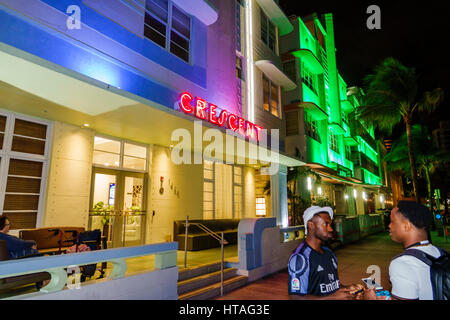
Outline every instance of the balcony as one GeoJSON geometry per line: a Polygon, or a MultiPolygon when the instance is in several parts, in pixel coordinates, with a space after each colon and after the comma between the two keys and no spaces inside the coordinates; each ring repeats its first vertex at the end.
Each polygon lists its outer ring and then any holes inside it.
{"type": "Polygon", "coordinates": [[[379,168],[377,164],[363,153],[360,153],[361,157],[360,158],[361,162],[360,166],[373,174],[377,176],[379,176],[379,168]]]}
{"type": "MultiPolygon", "coordinates": [[[[269,17],[272,22],[278,27],[280,35],[281,36],[288,34],[293,31],[294,28],[289,19],[278,5],[274,0],[256,0],[258,4],[265,12],[269,17]]],[[[189,1],[183,0],[178,0],[181,2],[187,2],[189,1]]]]}
{"type": "Polygon", "coordinates": [[[329,123],[328,126],[335,135],[343,135],[347,132],[346,131],[339,123],[333,122],[331,123],[329,123]]]}
{"type": "Polygon", "coordinates": [[[350,122],[350,126],[351,136],[355,137],[358,136],[362,138],[374,151],[377,151],[377,145],[376,141],[369,133],[361,124],[360,122],[354,119],[353,118],[350,122]]]}
{"type": "Polygon", "coordinates": [[[316,104],[312,102],[302,102],[298,105],[301,107],[302,107],[310,113],[314,119],[319,121],[328,119],[328,114],[324,111],[316,104]]]}
{"type": "Polygon", "coordinates": [[[344,137],[344,143],[349,146],[357,146],[358,144],[358,143],[355,139],[355,138],[351,136],[348,136],[344,137]]]}
{"type": "Polygon", "coordinates": [[[358,151],[355,151],[357,152],[352,151],[351,158],[350,160],[354,163],[354,165],[364,169],[368,171],[377,176],[379,176],[379,168],[377,164],[363,153],[358,151]]]}
{"type": "Polygon", "coordinates": [[[282,87],[285,91],[289,91],[297,88],[297,84],[294,82],[281,70],[271,61],[267,60],[260,60],[256,62],[255,61],[255,65],[276,84],[282,87]]]}
{"type": "Polygon", "coordinates": [[[302,49],[292,52],[292,55],[305,61],[308,66],[309,66],[312,73],[316,74],[320,74],[324,73],[324,69],[322,65],[312,51],[308,49],[302,49]]]}

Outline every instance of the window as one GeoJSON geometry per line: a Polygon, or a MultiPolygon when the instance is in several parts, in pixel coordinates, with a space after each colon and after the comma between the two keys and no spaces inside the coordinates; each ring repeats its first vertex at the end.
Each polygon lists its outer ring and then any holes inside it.
{"type": "Polygon", "coordinates": [[[264,110],[265,110],[269,112],[273,115],[277,117],[280,117],[279,106],[279,87],[274,84],[264,75],[263,76],[263,104],[264,110]]]}
{"type": "Polygon", "coordinates": [[[9,113],[0,114],[0,215],[7,215],[14,229],[35,228],[38,220],[38,215],[41,209],[43,198],[42,196],[45,189],[45,173],[47,169],[48,161],[48,148],[49,124],[45,122],[14,115],[9,113]]]}
{"type": "Polygon", "coordinates": [[[305,134],[310,137],[314,139],[319,142],[321,142],[321,140],[318,127],[318,122],[313,120],[311,116],[307,113],[305,113],[305,134]]]}
{"type": "Polygon", "coordinates": [[[302,78],[302,82],[310,89],[316,94],[317,94],[317,77],[308,69],[304,63],[302,63],[302,72],[301,70],[302,78]]]}
{"type": "Polygon", "coordinates": [[[351,158],[352,153],[351,151],[351,147],[346,145],[345,148],[345,158],[350,161],[351,161],[351,160],[352,156],[351,158]]]}
{"type": "Polygon", "coordinates": [[[283,68],[286,74],[295,82],[297,81],[296,70],[295,60],[291,60],[293,61],[288,61],[283,63],[283,68]]]}
{"type": "Polygon", "coordinates": [[[260,198],[256,198],[256,216],[266,216],[266,209],[265,198],[263,197],[258,197],[260,198]]]}
{"type": "Polygon", "coordinates": [[[168,0],[146,0],[146,7],[144,29],[144,36],[172,53],[187,62],[189,62],[190,43],[191,33],[191,21],[190,17],[179,9],[168,0]]]}
{"type": "Polygon", "coordinates": [[[261,39],[275,54],[276,52],[276,27],[266,15],[262,9],[260,10],[261,26],[261,39]]]}
{"type": "Polygon", "coordinates": [[[240,56],[236,56],[236,77],[239,79],[243,79],[243,69],[242,58],[240,56]]]}
{"type": "Polygon", "coordinates": [[[204,176],[203,197],[203,219],[222,219],[241,218],[243,213],[243,168],[240,166],[223,164],[205,160],[203,172],[204,176]]]}
{"type": "Polygon", "coordinates": [[[298,112],[299,111],[291,111],[285,113],[286,121],[286,136],[291,136],[300,134],[299,133],[298,112]]]}
{"type": "Polygon", "coordinates": [[[338,138],[330,129],[329,134],[329,145],[330,149],[337,153],[340,153],[338,141],[338,138]]]}
{"type": "Polygon", "coordinates": [[[106,167],[119,168],[142,172],[146,171],[147,163],[147,147],[132,143],[96,136],[94,142],[94,152],[93,163],[95,166],[106,167]]]}

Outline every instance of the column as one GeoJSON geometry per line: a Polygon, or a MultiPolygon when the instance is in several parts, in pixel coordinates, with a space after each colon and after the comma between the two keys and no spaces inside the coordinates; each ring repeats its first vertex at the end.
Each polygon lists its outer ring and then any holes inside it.
{"type": "Polygon", "coordinates": [[[275,217],[277,225],[281,225],[287,227],[289,222],[288,217],[287,187],[287,167],[280,164],[279,169],[277,174],[271,176],[270,180],[271,184],[271,201],[272,217],[275,217]]]}

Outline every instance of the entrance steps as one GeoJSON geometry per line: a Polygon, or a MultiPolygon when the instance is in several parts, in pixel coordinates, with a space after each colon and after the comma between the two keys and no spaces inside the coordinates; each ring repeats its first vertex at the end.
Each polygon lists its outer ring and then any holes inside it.
{"type": "MultiPolygon", "coordinates": [[[[178,300],[205,300],[220,296],[221,290],[221,266],[220,261],[191,268],[182,269],[179,273],[178,288],[178,300]]],[[[237,269],[224,266],[224,285],[223,292],[225,293],[245,285],[248,281],[247,276],[236,275],[237,269]]]]}

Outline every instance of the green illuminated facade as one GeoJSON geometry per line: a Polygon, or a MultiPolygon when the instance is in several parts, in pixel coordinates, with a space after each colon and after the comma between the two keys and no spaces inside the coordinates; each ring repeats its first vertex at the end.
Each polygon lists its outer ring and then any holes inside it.
{"type": "MultiPolygon", "coordinates": [[[[375,211],[370,206],[378,208],[385,207],[373,198],[380,198],[379,187],[384,184],[380,167],[380,159],[378,145],[374,135],[374,128],[355,119],[355,110],[359,107],[361,99],[364,94],[361,89],[354,87],[348,88],[346,83],[339,73],[336,61],[336,51],[334,36],[333,16],[325,13],[321,18],[314,14],[304,18],[291,18],[291,22],[294,26],[294,31],[280,39],[280,45],[285,71],[298,85],[297,89],[283,93],[284,108],[286,123],[286,153],[297,156],[315,171],[324,177],[324,186],[319,188],[319,194],[325,189],[329,189],[328,196],[337,205],[345,197],[346,201],[356,193],[355,204],[346,203],[342,211],[361,214],[375,211]],[[358,209],[358,193],[363,200],[358,209]]],[[[310,188],[311,195],[317,195],[317,189],[310,188]]]]}

